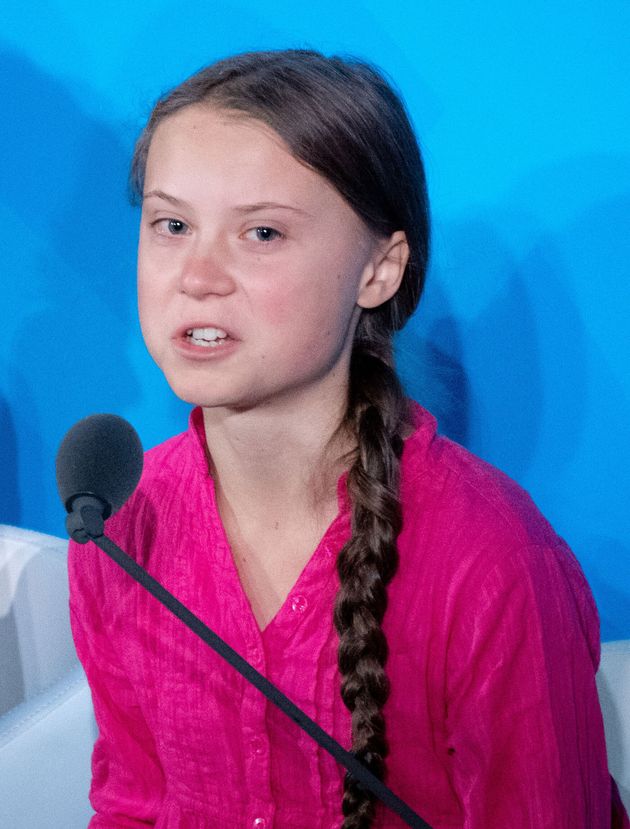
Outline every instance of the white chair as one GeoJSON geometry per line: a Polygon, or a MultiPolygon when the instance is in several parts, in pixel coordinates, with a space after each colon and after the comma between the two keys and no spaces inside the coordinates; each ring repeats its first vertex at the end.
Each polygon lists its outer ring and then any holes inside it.
{"type": "Polygon", "coordinates": [[[66,566],[67,541],[31,531],[0,525],[0,827],[23,829],[44,826],[54,829],[85,829],[93,811],[88,801],[91,751],[97,732],[88,685],[75,653],[70,631],[66,566]]]}
{"type": "Polygon", "coordinates": [[[630,816],[630,639],[602,643],[600,667],[596,677],[605,730],[609,770],[617,782],[621,798],[630,816]]]}
{"type": "MultiPolygon", "coordinates": [[[[0,827],[23,829],[45,826],[49,829],[85,829],[92,811],[88,800],[91,750],[97,734],[88,685],[74,649],[69,626],[66,562],[67,541],[31,531],[0,525],[0,827]]],[[[630,640],[602,644],[602,660],[597,680],[605,727],[610,771],[616,779],[625,806],[630,812],[630,640]]]]}

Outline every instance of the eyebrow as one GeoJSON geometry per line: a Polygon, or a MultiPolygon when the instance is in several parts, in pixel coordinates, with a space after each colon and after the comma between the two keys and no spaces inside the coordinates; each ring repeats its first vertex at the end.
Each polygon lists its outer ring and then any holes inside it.
{"type": "MultiPolygon", "coordinates": [[[[242,214],[246,214],[267,209],[280,209],[289,210],[303,216],[312,218],[312,215],[303,209],[294,206],[268,201],[251,204],[240,205],[233,207],[234,211],[242,214]]],[[[154,197],[162,199],[176,206],[190,207],[191,205],[187,202],[158,189],[147,192],[143,194],[143,199],[154,197]]]]}

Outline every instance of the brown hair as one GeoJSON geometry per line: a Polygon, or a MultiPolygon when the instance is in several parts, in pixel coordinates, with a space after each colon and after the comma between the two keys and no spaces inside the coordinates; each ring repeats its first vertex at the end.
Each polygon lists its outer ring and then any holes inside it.
{"type": "MultiPolygon", "coordinates": [[[[267,124],[283,138],[294,156],[330,181],[374,234],[384,237],[403,229],[411,252],[400,289],[380,307],[363,311],[356,330],[351,361],[348,407],[340,429],[352,429],[357,443],[348,476],[348,490],[352,505],[352,535],[336,561],[341,584],[335,602],[334,621],[339,637],[338,663],[342,679],[341,695],[352,716],[352,751],[378,778],[384,779],[387,745],[382,710],[390,691],[385,669],[388,647],[381,625],[387,605],[387,586],[398,568],[397,538],[403,525],[399,497],[399,469],[404,429],[410,420],[407,402],[393,364],[392,336],[414,312],[423,289],[429,251],[429,217],[424,170],[416,138],[401,100],[375,66],[355,58],[327,57],[310,49],[243,53],[215,63],[195,74],[160,99],[135,147],[130,174],[132,198],[141,202],[148,149],[155,129],[162,120],[185,106],[206,101],[227,109],[240,111],[267,124]]],[[[366,829],[372,825],[375,807],[373,796],[346,774],[342,810],[345,818],[342,829],[366,829]]]]}

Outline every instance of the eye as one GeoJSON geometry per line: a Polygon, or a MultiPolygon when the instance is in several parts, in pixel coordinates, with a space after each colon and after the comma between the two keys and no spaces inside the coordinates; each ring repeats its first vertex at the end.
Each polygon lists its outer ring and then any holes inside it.
{"type": "Polygon", "coordinates": [[[159,233],[171,235],[183,235],[188,229],[188,225],[179,219],[169,218],[163,218],[165,219],[160,219],[154,222],[154,225],[159,233]]]}
{"type": "Polygon", "coordinates": [[[270,242],[275,239],[284,237],[282,233],[268,226],[259,226],[246,232],[249,234],[255,233],[256,237],[256,241],[266,242],[270,242]]]}

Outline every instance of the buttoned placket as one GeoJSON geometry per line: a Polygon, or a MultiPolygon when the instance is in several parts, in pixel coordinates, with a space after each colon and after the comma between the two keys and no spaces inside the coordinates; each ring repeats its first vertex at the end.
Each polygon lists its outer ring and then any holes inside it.
{"type": "MultiPolygon", "coordinates": [[[[244,826],[259,829],[271,829],[276,808],[273,799],[271,784],[270,744],[266,723],[266,709],[269,702],[263,693],[250,682],[244,678],[245,686],[240,712],[242,743],[242,754],[244,758],[246,789],[243,793],[248,804],[244,826]]],[[[244,650],[241,655],[262,675],[266,677],[266,661],[262,637],[241,584],[217,506],[214,485],[211,477],[204,469],[209,488],[212,517],[218,540],[217,551],[223,553],[225,565],[229,562],[227,569],[228,577],[234,580],[229,592],[234,602],[234,613],[239,622],[239,628],[243,636],[244,650]]]]}
{"type": "MultiPolygon", "coordinates": [[[[275,809],[271,787],[270,741],[267,733],[266,714],[268,700],[256,687],[248,683],[244,694],[241,712],[242,731],[244,744],[243,748],[249,803],[248,816],[244,825],[249,829],[272,829],[275,809]]],[[[265,652],[260,632],[252,624],[247,631],[247,659],[254,668],[264,676],[266,675],[265,652]]]]}

